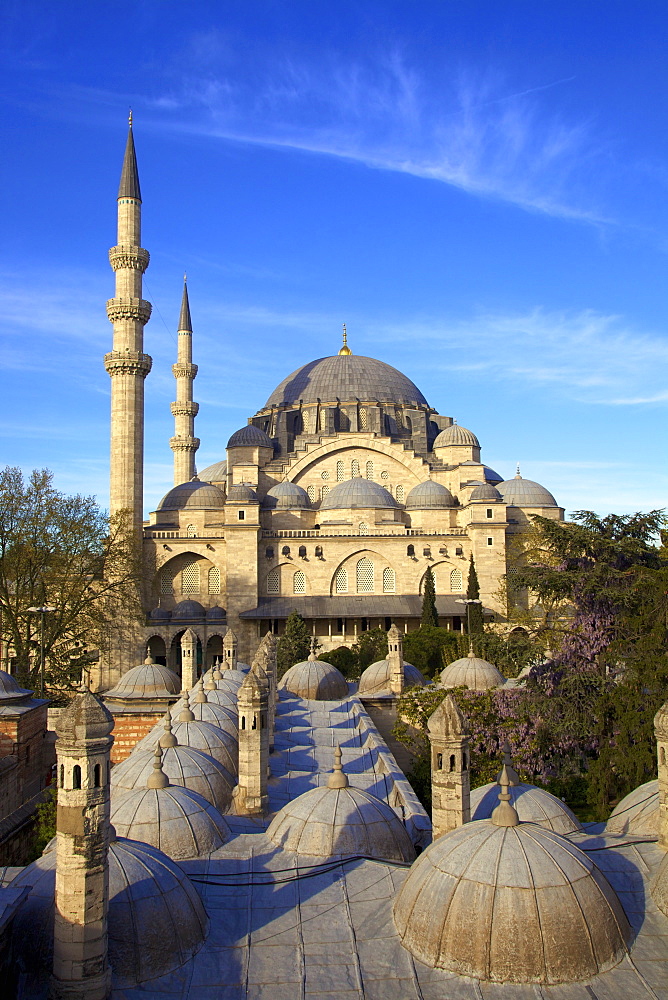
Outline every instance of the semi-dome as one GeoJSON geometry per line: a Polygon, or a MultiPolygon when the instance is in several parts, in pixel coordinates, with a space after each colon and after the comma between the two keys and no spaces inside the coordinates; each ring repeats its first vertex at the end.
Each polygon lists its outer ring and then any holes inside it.
{"type": "MultiPolygon", "coordinates": [[[[116,838],[110,845],[108,855],[109,879],[108,941],[109,961],[114,973],[114,986],[119,989],[155,979],[181,967],[196,954],[203,942],[208,928],[208,919],[198,893],[182,869],[165,855],[148,844],[116,838]]],[[[52,850],[24,868],[11,884],[15,887],[30,887],[29,894],[17,911],[13,923],[14,960],[20,956],[28,971],[40,966],[45,976],[52,970],[56,851],[52,850]]]]}
{"type": "Polygon", "coordinates": [[[498,484],[498,489],[506,503],[521,507],[556,507],[557,503],[552,494],[540,484],[524,478],[518,473],[514,478],[498,484]]]}
{"type": "Polygon", "coordinates": [[[341,700],[348,697],[348,687],[344,677],[336,667],[324,661],[319,661],[312,653],[307,661],[299,662],[288,669],[279,682],[278,687],[304,699],[330,701],[341,700]]]}
{"type": "Polygon", "coordinates": [[[228,501],[238,503],[259,503],[258,497],[254,490],[247,484],[241,483],[230,487],[228,491],[228,501]]]}
{"type": "Polygon", "coordinates": [[[311,509],[311,504],[307,492],[301,487],[294,483],[285,481],[277,484],[268,491],[263,501],[263,506],[269,509],[311,509]]]}
{"type": "Polygon", "coordinates": [[[222,460],[210,465],[198,473],[198,477],[201,481],[209,483],[225,482],[227,474],[227,464],[226,460],[222,460]]]}
{"type": "MultiPolygon", "coordinates": [[[[357,693],[359,697],[369,697],[390,694],[391,663],[387,658],[373,663],[362,672],[357,693]]],[[[419,669],[404,660],[403,667],[405,687],[417,686],[424,687],[426,682],[419,669]]]]}
{"type": "Polygon", "coordinates": [[[157,511],[182,510],[210,510],[223,508],[225,501],[225,496],[219,488],[208,482],[202,482],[196,476],[191,481],[174,486],[163,498],[158,505],[157,511]]]}
{"type": "MultiPolygon", "coordinates": [[[[563,835],[583,830],[580,822],[564,802],[546,790],[527,783],[520,783],[509,787],[510,800],[517,812],[521,823],[530,822],[563,835]]],[[[493,782],[471,790],[470,797],[471,820],[479,820],[488,819],[498,804],[499,784],[493,782]]]]}
{"type": "Polygon", "coordinates": [[[447,508],[455,505],[453,496],[445,486],[433,480],[427,480],[411,489],[406,499],[406,509],[422,509],[447,508]]]}
{"type": "Polygon", "coordinates": [[[440,675],[440,686],[444,688],[466,687],[470,690],[483,691],[501,686],[505,683],[505,679],[498,669],[492,664],[476,656],[471,649],[467,656],[456,660],[446,666],[440,675]]]}
{"type": "Polygon", "coordinates": [[[471,493],[470,497],[470,501],[499,501],[503,500],[501,493],[490,483],[485,483],[475,487],[471,493]]]}
{"type": "Polygon", "coordinates": [[[410,379],[402,373],[382,361],[357,355],[335,355],[310,362],[293,372],[279,384],[267,401],[265,408],[286,406],[300,401],[309,402],[335,403],[339,401],[355,401],[428,406],[426,399],[410,379]]]}
{"type": "Polygon", "coordinates": [[[152,769],[145,785],[130,791],[119,791],[112,795],[110,820],[119,836],[149,844],[157,848],[175,860],[198,857],[210,854],[220,848],[231,836],[229,829],[218,809],[200,794],[185,786],[171,785],[161,766],[162,750],[158,749],[155,754],[152,769]]]}
{"type": "Polygon", "coordinates": [[[179,694],[181,689],[181,679],[167,667],[153,662],[152,658],[148,657],[144,663],[129,670],[122,676],[113,689],[105,693],[105,698],[134,698],[141,699],[168,698],[179,694]]]}
{"type": "Polygon", "coordinates": [[[639,786],[622,799],[614,809],[607,822],[605,829],[606,834],[641,836],[654,837],[658,836],[659,808],[659,798],[658,779],[653,779],[639,786]]]}
{"type": "Polygon", "coordinates": [[[503,481],[503,477],[489,467],[483,465],[483,472],[486,482],[496,485],[503,481]]]}
{"type": "Polygon", "coordinates": [[[337,747],[335,753],[335,767],[326,785],[311,789],[289,802],[276,814],[267,831],[268,838],[277,846],[296,853],[316,857],[330,857],[336,855],[357,855],[374,857],[397,862],[411,862],[415,857],[415,849],[409,836],[399,817],[389,805],[366,791],[349,786],[348,779],[341,769],[341,750],[337,747]]]}
{"type": "Polygon", "coordinates": [[[518,823],[516,810],[506,801],[500,804],[492,819],[466,823],[434,841],[415,862],[399,892],[394,905],[394,922],[403,945],[423,964],[480,980],[510,983],[562,984],[588,979],[617,965],[624,956],[632,931],[615,892],[592,859],[564,836],[533,823],[518,823]]]}
{"type": "Polygon", "coordinates": [[[474,433],[461,425],[454,423],[441,431],[434,441],[433,448],[453,446],[465,446],[479,448],[480,446],[479,441],[474,433]]]}
{"type": "Polygon", "coordinates": [[[192,620],[204,618],[206,614],[205,610],[202,604],[197,601],[191,600],[185,600],[178,603],[172,611],[172,620],[192,620]]]}
{"type": "Polygon", "coordinates": [[[0,670],[0,703],[5,703],[22,700],[26,700],[32,696],[33,692],[31,690],[21,688],[15,678],[10,674],[4,670],[0,670]]]}
{"type": "Polygon", "coordinates": [[[399,505],[388,491],[379,484],[361,477],[357,477],[337,484],[321,502],[319,510],[348,509],[381,509],[385,508],[396,509],[399,505]]]}
{"type": "Polygon", "coordinates": [[[227,443],[227,448],[244,447],[261,447],[268,448],[273,450],[273,442],[266,432],[252,424],[248,424],[234,432],[229,439],[227,443]]]}

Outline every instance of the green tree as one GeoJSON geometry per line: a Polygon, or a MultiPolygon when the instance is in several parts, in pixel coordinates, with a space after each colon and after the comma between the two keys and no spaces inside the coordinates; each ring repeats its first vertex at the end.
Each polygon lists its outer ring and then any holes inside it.
{"type": "Polygon", "coordinates": [[[359,670],[357,657],[349,647],[345,646],[341,646],[334,649],[323,652],[319,654],[318,659],[333,665],[341,672],[346,679],[351,680],[359,677],[359,670]]]}
{"type": "Polygon", "coordinates": [[[388,644],[387,633],[379,627],[359,634],[352,648],[353,653],[357,661],[357,668],[360,674],[372,663],[385,659],[388,654],[388,644]]]}
{"type": "Polygon", "coordinates": [[[407,633],[403,638],[403,649],[404,659],[415,666],[428,678],[435,678],[445,665],[459,656],[459,643],[457,633],[435,626],[422,624],[417,630],[407,633]]]}
{"type": "Polygon", "coordinates": [[[284,633],[279,639],[277,645],[277,658],[278,676],[282,677],[289,668],[295,664],[306,660],[309,654],[311,646],[311,638],[305,620],[295,609],[287,618],[284,633]]]}
{"type": "Polygon", "coordinates": [[[65,495],[55,490],[49,470],[35,470],[26,482],[19,468],[6,468],[0,472],[0,609],[3,638],[11,650],[20,682],[34,689],[39,681],[41,632],[40,616],[27,610],[32,607],[50,606],[55,609],[44,616],[44,649],[46,661],[46,682],[53,697],[80,681],[81,661],[90,650],[104,650],[122,634],[128,620],[143,621],[139,599],[139,564],[136,541],[126,515],[120,514],[110,522],[91,497],[65,495]]]}
{"type": "Polygon", "coordinates": [[[421,617],[421,625],[438,627],[438,614],[436,606],[436,597],[434,576],[431,567],[428,566],[424,576],[423,595],[421,617]]]}
{"type": "MultiPolygon", "coordinates": [[[[479,634],[483,632],[483,613],[481,604],[472,604],[467,606],[466,625],[466,630],[472,634],[479,634]]],[[[473,554],[471,552],[469,567],[466,597],[470,600],[479,600],[480,596],[480,589],[473,554]]]]}

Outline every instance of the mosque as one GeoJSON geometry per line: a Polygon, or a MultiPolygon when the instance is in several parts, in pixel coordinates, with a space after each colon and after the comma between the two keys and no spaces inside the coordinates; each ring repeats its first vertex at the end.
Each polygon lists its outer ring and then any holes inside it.
{"type": "Polygon", "coordinates": [[[150,254],[141,247],[141,196],[133,134],[130,126],[118,197],[118,243],[109,251],[117,291],[106,307],[113,329],[113,349],[104,359],[111,381],[111,513],[129,510],[143,539],[143,603],[147,626],[95,672],[91,684],[101,691],[112,687],[148,646],[155,661],[181,673],[181,637],[188,628],[195,635],[198,667],[207,670],[221,653],[224,631],[230,627],[238,638],[240,657],[247,660],[268,628],[279,636],[291,611],[299,611],[324,649],[352,643],[363,630],[396,622],[405,632],[419,625],[423,582],[428,566],[434,573],[440,622],[446,628],[461,629],[469,558],[474,555],[486,620],[504,620],[498,592],[505,574],[509,538],[526,528],[532,513],[563,520],[563,512],[548,489],[519,475],[507,480],[481,462],[481,443],[473,432],[435,411],[414,383],[385,361],[355,355],[346,340],[334,356],[309,361],[282,380],[245,426],[231,434],[221,460],[196,473],[198,403],[194,401],[193,327],[188,292],[184,285],[175,365],[174,435],[169,442],[174,456],[174,486],[143,523],[144,382],[153,362],[143,351],[143,330],[152,310],[141,289],[150,254]]]}
{"type": "MultiPolygon", "coordinates": [[[[519,779],[506,744],[496,782],[472,790],[468,723],[455,699],[458,686],[482,691],[508,684],[494,666],[471,654],[445,667],[436,684],[445,694],[430,718],[432,816],[430,820],[376,727],[364,699],[394,696],[425,679],[403,656],[403,638],[425,566],[435,563],[437,578],[446,581],[471,551],[486,568],[485,606],[494,614],[492,576],[502,570],[505,540],[532,510],[563,516],[543,487],[518,479],[503,483],[481,464],[474,436],[434,413],[409,381],[386,365],[344,353],[306,366],[282,384],[267,404],[228,444],[227,462],[195,479],[189,306],[184,295],[177,384],[174,486],[144,529],[149,644],[171,663],[108,664],[97,693],[83,685],[55,720],[56,835],[40,857],[27,866],[0,869],[0,978],[9,1000],[568,1000],[668,999],[668,701],[655,716],[658,778],[621,801],[607,825],[582,824],[560,799],[519,779]],[[331,636],[326,599],[363,602],[365,614],[346,611],[331,635],[337,642],[371,617],[384,623],[386,607],[399,620],[387,628],[387,657],[366,669],[357,688],[313,652],[278,679],[277,634],[283,604],[309,598],[314,636],[331,636]],[[176,660],[171,629],[181,633],[176,660]],[[220,658],[210,640],[221,637],[220,658]],[[371,373],[355,384],[354,371],[371,373]]],[[[130,134],[119,201],[122,226],[111,262],[120,260],[118,297],[109,304],[117,337],[106,364],[112,375],[112,497],[115,511],[130,506],[140,528],[141,464],[142,381],[151,364],[141,350],[141,272],[148,259],[139,247],[139,189],[130,134]]],[[[45,764],[46,707],[0,670],[0,716],[45,764]],[[20,736],[17,718],[38,719],[20,736]]],[[[0,823],[4,822],[6,771],[0,766],[0,823]]],[[[441,598],[444,618],[459,587],[457,580],[441,598]]]]}

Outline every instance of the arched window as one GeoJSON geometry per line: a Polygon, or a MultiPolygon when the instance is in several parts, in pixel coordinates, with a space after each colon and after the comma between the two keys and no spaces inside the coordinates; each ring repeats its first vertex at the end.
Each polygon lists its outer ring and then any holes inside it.
{"type": "Polygon", "coordinates": [[[414,557],[415,553],[414,545],[410,543],[407,547],[407,556],[410,557],[414,557]]]}
{"type": "Polygon", "coordinates": [[[273,559],[274,555],[274,550],[273,546],[268,546],[265,551],[265,556],[269,559],[273,559]]]}
{"type": "Polygon", "coordinates": [[[402,503],[404,502],[405,492],[403,484],[396,487],[396,498],[397,502],[402,503]]]}
{"type": "Polygon", "coordinates": [[[279,571],[278,568],[271,570],[267,577],[267,594],[279,594],[280,590],[280,578],[279,571]]]}
{"type": "Polygon", "coordinates": [[[300,558],[305,559],[307,558],[307,549],[305,545],[300,545],[298,550],[298,554],[300,558]]]}
{"type": "Polygon", "coordinates": [[[366,462],[366,477],[369,481],[374,479],[374,462],[370,460],[366,462]]]}
{"type": "Polygon", "coordinates": [[[310,429],[311,417],[311,413],[307,410],[302,411],[303,431],[308,433],[310,429]]]}
{"type": "Polygon", "coordinates": [[[386,567],[383,571],[383,593],[394,593],[396,588],[395,572],[392,568],[386,567]]]}
{"type": "Polygon", "coordinates": [[[325,499],[328,495],[330,491],[330,487],[327,485],[323,485],[320,492],[321,494],[321,499],[325,499]]]}
{"type": "Polygon", "coordinates": [[[209,595],[216,595],[220,594],[220,584],[221,586],[220,569],[217,567],[212,567],[208,573],[208,591],[209,595]]]}
{"type": "Polygon", "coordinates": [[[368,430],[368,413],[367,408],[361,407],[359,411],[359,424],[360,430],[368,430]]]}
{"type": "Polygon", "coordinates": [[[306,590],[306,581],[305,574],[301,571],[296,571],[293,577],[293,594],[305,594],[306,590]]]}
{"type": "Polygon", "coordinates": [[[344,567],[340,567],[337,571],[335,575],[334,587],[335,593],[339,594],[348,593],[348,575],[347,571],[344,567]]]}
{"type": "Polygon", "coordinates": [[[336,464],[336,478],[338,483],[344,481],[345,473],[344,467],[344,463],[341,459],[336,464]]]}
{"type": "Polygon", "coordinates": [[[659,754],[659,762],[661,766],[665,766],[666,762],[666,755],[665,748],[661,746],[659,754]]]}
{"type": "Polygon", "coordinates": [[[315,502],[316,498],[316,489],[315,485],[309,485],[307,488],[307,494],[311,502],[315,502]]]}
{"type": "Polygon", "coordinates": [[[457,569],[453,569],[450,574],[450,588],[451,592],[461,592],[463,588],[463,578],[461,570],[457,569]]]}
{"type": "Polygon", "coordinates": [[[72,785],[73,789],[81,789],[81,768],[79,764],[74,765],[72,775],[72,785]]]}
{"type": "Polygon", "coordinates": [[[197,537],[197,533],[196,526],[192,524],[189,524],[186,529],[188,538],[193,538],[197,537]]]}
{"type": "Polygon", "coordinates": [[[374,564],[368,558],[364,557],[358,561],[356,568],[357,593],[369,593],[373,592],[374,586],[374,564]]]}
{"type": "Polygon", "coordinates": [[[454,753],[453,755],[450,755],[450,761],[449,768],[450,772],[454,772],[455,768],[456,761],[454,753]]]}
{"type": "Polygon", "coordinates": [[[359,535],[368,535],[369,531],[369,525],[365,522],[359,522],[359,535]]]}
{"type": "Polygon", "coordinates": [[[360,467],[358,459],[353,459],[351,463],[351,478],[354,478],[360,476],[360,467]]]}
{"type": "Polygon", "coordinates": [[[197,562],[183,568],[182,575],[182,594],[200,594],[200,569],[197,562]]]}
{"type": "Polygon", "coordinates": [[[100,763],[96,763],[94,769],[94,787],[101,787],[101,767],[100,763]]]}

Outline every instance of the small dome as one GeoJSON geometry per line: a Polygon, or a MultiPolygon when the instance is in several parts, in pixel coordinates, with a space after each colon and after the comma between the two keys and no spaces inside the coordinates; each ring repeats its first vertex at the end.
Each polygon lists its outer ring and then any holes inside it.
{"type": "Polygon", "coordinates": [[[422,963],[483,981],[554,984],[574,982],[595,976],[615,966],[624,957],[631,930],[621,905],[611,885],[587,854],[561,835],[532,823],[498,827],[491,819],[467,823],[433,842],[415,862],[400,890],[394,906],[394,921],[403,945],[422,963]]]}
{"type": "Polygon", "coordinates": [[[494,485],[495,485],[503,481],[503,478],[491,468],[483,465],[483,472],[486,481],[494,485]]]}
{"type": "Polygon", "coordinates": [[[137,788],[131,791],[121,791],[112,796],[110,820],[119,836],[149,844],[157,848],[175,860],[198,857],[210,854],[220,848],[231,836],[228,826],[216,808],[200,794],[186,787],[169,784],[165,787],[150,787],[137,788]]]}
{"type": "Polygon", "coordinates": [[[556,500],[550,492],[538,483],[521,477],[518,473],[513,479],[499,483],[498,489],[506,503],[520,507],[557,507],[556,500]]]}
{"type": "MultiPolygon", "coordinates": [[[[390,694],[390,680],[391,668],[389,660],[385,659],[374,663],[365,669],[361,676],[357,693],[359,697],[369,697],[390,694]]],[[[403,667],[404,673],[404,687],[425,686],[426,682],[420,671],[413,665],[404,661],[403,667]]]]}
{"type": "Polygon", "coordinates": [[[225,482],[227,474],[227,462],[224,460],[213,464],[198,473],[198,477],[202,482],[212,483],[225,482]]]}
{"type": "Polygon", "coordinates": [[[156,621],[167,620],[171,619],[171,611],[159,607],[152,610],[149,614],[149,619],[156,621]]]}
{"type": "MultiPolygon", "coordinates": [[[[109,892],[108,933],[109,961],[114,973],[114,988],[119,989],[155,979],[181,967],[195,955],[203,943],[208,927],[208,920],[198,893],[181,868],[158,850],[144,843],[118,839],[109,845],[109,892]]],[[[14,960],[20,955],[25,968],[37,975],[50,975],[53,962],[53,937],[56,851],[52,850],[24,868],[11,884],[15,887],[30,886],[29,895],[19,908],[13,920],[14,960]]]]}
{"type": "Polygon", "coordinates": [[[218,606],[214,606],[206,610],[206,621],[224,621],[226,618],[226,613],[224,609],[218,606]]]}
{"type": "Polygon", "coordinates": [[[230,486],[228,493],[228,502],[241,503],[259,503],[259,498],[253,489],[245,483],[230,486]]]}
{"type": "Polygon", "coordinates": [[[204,608],[199,602],[192,600],[184,600],[177,604],[172,613],[172,620],[180,620],[180,621],[201,619],[205,618],[206,613],[204,608]]]}
{"type": "Polygon", "coordinates": [[[208,722],[194,720],[190,721],[181,721],[179,716],[173,722],[173,733],[180,745],[193,747],[211,756],[217,761],[230,773],[235,776],[238,774],[238,744],[236,739],[227,732],[208,722]]]}
{"type": "Polygon", "coordinates": [[[294,483],[285,481],[277,484],[268,491],[263,501],[263,506],[269,509],[311,509],[311,504],[307,492],[301,487],[294,483]]]}
{"type": "Polygon", "coordinates": [[[267,836],[275,844],[285,850],[314,857],[330,857],[336,855],[362,855],[400,862],[411,862],[415,857],[415,850],[408,834],[400,819],[389,805],[366,791],[349,786],[347,777],[340,769],[340,748],[337,749],[335,769],[326,785],[311,789],[286,804],[276,815],[267,830],[267,836]]]}
{"type": "Polygon", "coordinates": [[[10,674],[4,670],[0,670],[0,703],[5,703],[20,700],[27,700],[34,693],[30,690],[21,688],[15,678],[10,674]]]}
{"type": "Polygon", "coordinates": [[[471,651],[467,657],[460,658],[446,666],[440,676],[440,686],[444,688],[465,687],[470,690],[483,691],[501,686],[505,683],[505,679],[494,665],[476,656],[471,651]]]}
{"type": "Polygon", "coordinates": [[[406,509],[428,509],[453,507],[455,503],[452,495],[446,487],[439,483],[431,480],[427,480],[411,489],[406,499],[406,509]]]}
{"type": "Polygon", "coordinates": [[[452,446],[467,446],[479,448],[480,444],[475,434],[466,428],[458,424],[453,424],[440,432],[433,444],[433,448],[452,446]]]}
{"type": "Polygon", "coordinates": [[[145,663],[130,669],[122,676],[114,688],[105,693],[105,698],[135,698],[139,699],[166,698],[179,694],[181,689],[181,680],[175,673],[165,666],[155,663],[148,658],[145,663]]]}
{"type": "MultiPolygon", "coordinates": [[[[531,784],[520,783],[509,787],[510,800],[517,812],[521,822],[530,822],[563,835],[583,830],[582,826],[574,814],[561,800],[544,789],[531,784]]],[[[490,818],[493,811],[499,803],[499,785],[495,782],[471,790],[470,797],[471,820],[481,820],[490,818]]]]}
{"type": "Polygon", "coordinates": [[[248,424],[233,433],[227,443],[227,448],[244,447],[261,447],[268,448],[273,450],[274,445],[270,437],[266,432],[252,424],[248,424]]]}
{"type": "Polygon", "coordinates": [[[428,406],[425,397],[407,376],[382,361],[358,355],[335,355],[307,363],[286,377],[272,393],[263,409],[299,403],[337,403],[341,401],[357,401],[428,406]]]}
{"type": "MultiPolygon", "coordinates": [[[[199,794],[222,813],[227,811],[231,802],[235,779],[220,763],[205,753],[190,747],[177,745],[163,749],[162,768],[169,779],[171,786],[181,786],[199,794]]],[[[146,787],[147,780],[152,773],[155,755],[153,750],[138,750],[136,747],[126,760],[113,767],[111,777],[112,790],[128,791],[146,787]]]]}
{"type": "Polygon", "coordinates": [[[207,510],[220,509],[224,506],[225,498],[221,490],[207,482],[201,482],[196,478],[188,482],[183,483],[171,489],[163,498],[158,506],[157,511],[180,510],[207,510]]]}
{"type": "Polygon", "coordinates": [[[321,502],[319,510],[341,509],[398,508],[399,506],[390,493],[378,483],[359,477],[350,480],[338,483],[321,502]]]}
{"type": "Polygon", "coordinates": [[[285,690],[299,697],[309,700],[338,701],[348,697],[348,687],[344,677],[336,667],[324,661],[320,661],[314,658],[294,665],[284,674],[278,684],[279,690],[285,690]]]}
{"type": "Polygon", "coordinates": [[[659,798],[658,779],[653,779],[639,786],[622,799],[614,809],[606,824],[605,830],[606,834],[658,837],[659,810],[659,798]]]}
{"type": "Polygon", "coordinates": [[[501,501],[503,498],[498,490],[490,483],[475,486],[470,496],[470,501],[501,501]]]}

